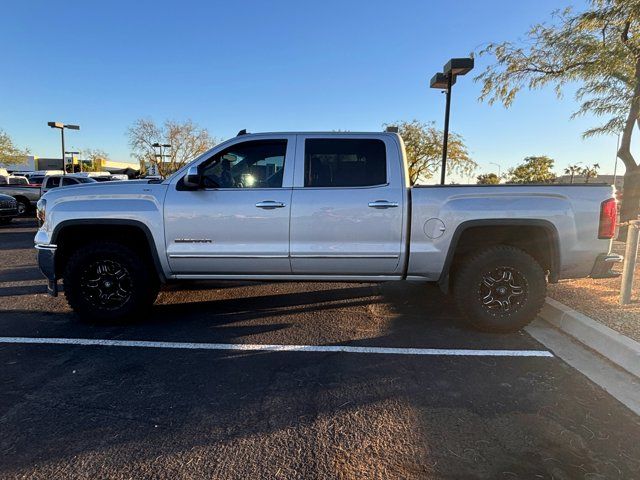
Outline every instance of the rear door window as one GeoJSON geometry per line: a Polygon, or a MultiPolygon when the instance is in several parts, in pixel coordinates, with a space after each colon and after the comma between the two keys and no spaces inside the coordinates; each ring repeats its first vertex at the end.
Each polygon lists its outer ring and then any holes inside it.
{"type": "Polygon", "coordinates": [[[75,180],[77,179],[67,178],[63,178],[62,181],[62,186],[76,185],[78,182],[75,180]]]}
{"type": "Polygon", "coordinates": [[[387,182],[386,149],[383,141],[375,139],[306,139],[305,144],[305,187],[357,187],[382,185],[387,182]]]}

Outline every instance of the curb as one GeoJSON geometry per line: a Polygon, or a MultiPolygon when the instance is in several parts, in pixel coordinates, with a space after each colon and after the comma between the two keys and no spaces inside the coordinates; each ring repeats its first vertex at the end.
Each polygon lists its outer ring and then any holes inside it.
{"type": "Polygon", "coordinates": [[[563,332],[590,348],[633,375],[640,378],[640,344],[583,314],[574,310],[548,296],[539,316],[563,332]]]}

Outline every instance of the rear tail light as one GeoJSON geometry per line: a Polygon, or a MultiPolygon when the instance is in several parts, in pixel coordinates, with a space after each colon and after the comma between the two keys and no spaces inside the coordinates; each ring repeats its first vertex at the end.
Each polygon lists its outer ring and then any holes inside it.
{"type": "Polygon", "coordinates": [[[610,239],[614,237],[617,217],[616,199],[611,198],[601,202],[598,236],[599,239],[610,239]]]}

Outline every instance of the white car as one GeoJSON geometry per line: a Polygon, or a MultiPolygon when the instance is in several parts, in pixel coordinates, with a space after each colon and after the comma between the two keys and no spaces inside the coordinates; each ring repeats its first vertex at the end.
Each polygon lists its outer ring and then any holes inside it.
{"type": "Polygon", "coordinates": [[[4,175],[0,174],[0,185],[27,185],[30,183],[26,177],[17,175],[4,175]]]}
{"type": "Polygon", "coordinates": [[[54,175],[47,175],[44,179],[41,186],[41,195],[42,195],[54,188],[63,187],[82,184],[97,183],[97,181],[91,177],[74,174],[69,174],[65,175],[59,174],[54,175]]]}

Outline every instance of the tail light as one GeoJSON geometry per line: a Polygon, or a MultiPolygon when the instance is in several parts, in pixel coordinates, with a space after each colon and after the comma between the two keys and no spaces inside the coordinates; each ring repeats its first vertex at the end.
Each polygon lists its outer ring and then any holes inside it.
{"type": "Polygon", "coordinates": [[[617,217],[616,199],[611,198],[601,202],[598,236],[599,239],[610,239],[614,237],[617,217]]]}

